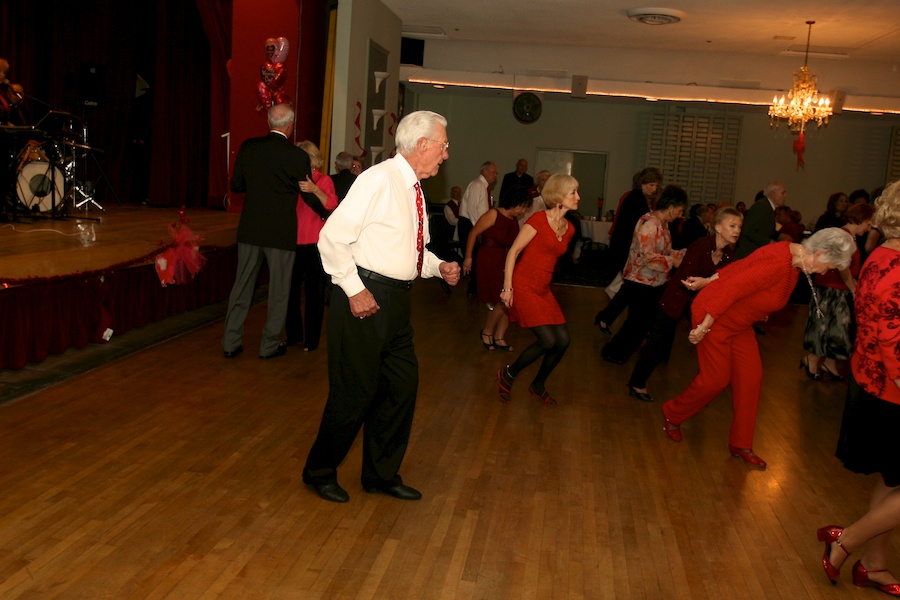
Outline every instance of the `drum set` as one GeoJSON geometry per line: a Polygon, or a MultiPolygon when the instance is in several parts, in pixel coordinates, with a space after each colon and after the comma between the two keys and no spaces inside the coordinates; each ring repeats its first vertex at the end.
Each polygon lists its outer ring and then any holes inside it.
{"type": "Polygon", "coordinates": [[[4,211],[14,216],[66,218],[70,212],[84,207],[85,211],[92,206],[105,212],[102,206],[94,200],[90,183],[82,181],[89,152],[101,152],[87,144],[88,132],[79,119],[68,113],[51,111],[34,126],[2,126],[4,153],[9,161],[4,188],[4,211]]]}

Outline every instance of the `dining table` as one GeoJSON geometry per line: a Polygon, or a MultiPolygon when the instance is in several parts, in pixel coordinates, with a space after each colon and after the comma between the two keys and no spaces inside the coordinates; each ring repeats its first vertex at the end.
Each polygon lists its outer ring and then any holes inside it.
{"type": "Polygon", "coordinates": [[[601,221],[589,219],[583,219],[581,222],[581,229],[582,237],[589,238],[593,243],[605,245],[609,245],[609,233],[612,225],[612,221],[601,221]]]}

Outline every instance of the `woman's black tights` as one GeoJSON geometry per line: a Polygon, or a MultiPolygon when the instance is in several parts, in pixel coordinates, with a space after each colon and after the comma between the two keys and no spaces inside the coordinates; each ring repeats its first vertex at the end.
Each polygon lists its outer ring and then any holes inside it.
{"type": "Polygon", "coordinates": [[[537,341],[525,349],[519,356],[513,364],[508,367],[508,374],[514,378],[524,369],[543,356],[541,365],[531,385],[536,392],[540,393],[544,391],[546,380],[563,357],[570,342],[570,338],[565,324],[559,325],[543,325],[530,329],[537,336],[537,341]]]}

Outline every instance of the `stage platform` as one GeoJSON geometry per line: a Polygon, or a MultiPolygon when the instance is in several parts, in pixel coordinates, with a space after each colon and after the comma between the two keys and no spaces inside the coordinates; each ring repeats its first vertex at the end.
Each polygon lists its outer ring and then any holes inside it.
{"type": "Polygon", "coordinates": [[[162,286],[155,269],[155,257],[171,243],[170,225],[181,222],[179,209],[123,205],[107,207],[107,213],[95,210],[65,219],[32,218],[0,225],[0,336],[4,341],[0,354],[0,369],[21,369],[28,363],[42,362],[49,354],[59,354],[71,347],[82,348],[91,343],[106,343],[105,335],[120,335],[128,330],[227,299],[233,280],[236,264],[236,231],[240,214],[201,208],[185,208],[184,216],[190,229],[203,239],[198,243],[208,262],[193,280],[181,285],[162,286]],[[83,245],[80,226],[93,227],[95,241],[83,245]]]}
{"type": "MultiPolygon", "coordinates": [[[[108,206],[106,214],[95,209],[87,213],[78,212],[65,219],[50,219],[39,216],[24,219],[20,222],[0,224],[0,284],[30,278],[45,278],[103,269],[113,265],[145,256],[173,240],[168,230],[170,224],[180,220],[179,209],[170,207],[164,208],[135,205],[108,206]],[[86,246],[81,243],[79,224],[94,228],[97,240],[86,246]]],[[[201,208],[187,208],[184,215],[188,220],[187,226],[203,237],[202,245],[224,247],[234,245],[239,214],[201,208]]]]}

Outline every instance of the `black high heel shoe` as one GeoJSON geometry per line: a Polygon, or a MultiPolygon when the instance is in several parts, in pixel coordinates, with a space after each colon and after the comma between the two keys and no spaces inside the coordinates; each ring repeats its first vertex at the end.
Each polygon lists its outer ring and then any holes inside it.
{"type": "Polygon", "coordinates": [[[831,379],[838,382],[846,381],[844,377],[837,373],[833,372],[823,363],[820,369],[831,379]]]}
{"type": "Polygon", "coordinates": [[[799,367],[800,369],[804,369],[806,371],[806,375],[811,379],[816,381],[820,380],[820,376],[818,372],[814,373],[810,371],[808,357],[804,357],[804,358],[800,360],[799,367]]]}
{"type": "Polygon", "coordinates": [[[481,340],[486,350],[494,350],[495,346],[493,336],[489,334],[483,332],[480,332],[481,340]]]}
{"type": "Polygon", "coordinates": [[[637,390],[632,386],[628,384],[629,396],[635,397],[639,400],[645,402],[653,402],[653,399],[649,393],[645,392],[641,392],[637,390]]]}
{"type": "Polygon", "coordinates": [[[603,334],[611,335],[612,333],[608,325],[604,324],[601,319],[600,312],[595,317],[594,324],[603,334]]]}
{"type": "Polygon", "coordinates": [[[494,338],[493,340],[494,344],[494,348],[509,352],[513,352],[513,348],[506,343],[505,339],[501,338],[494,338]],[[502,344],[497,342],[503,342],[502,344]]]}

